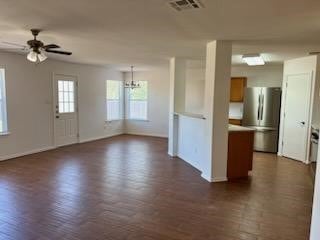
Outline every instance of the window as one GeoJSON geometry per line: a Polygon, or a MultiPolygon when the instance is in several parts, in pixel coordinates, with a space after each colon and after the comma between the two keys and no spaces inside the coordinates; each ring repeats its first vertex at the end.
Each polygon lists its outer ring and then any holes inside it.
{"type": "Polygon", "coordinates": [[[58,91],[59,109],[59,113],[74,113],[75,111],[75,83],[74,81],[66,80],[58,80],[58,91]]]}
{"type": "Polygon", "coordinates": [[[121,81],[113,80],[107,80],[106,83],[106,107],[107,119],[108,121],[117,120],[121,119],[121,95],[122,83],[121,81]]]}
{"type": "Polygon", "coordinates": [[[8,132],[7,119],[6,100],[5,80],[5,78],[4,69],[0,69],[0,134],[8,132]]]}
{"type": "Polygon", "coordinates": [[[128,89],[128,102],[129,100],[128,109],[128,113],[129,119],[146,120],[148,119],[147,115],[148,101],[148,82],[146,81],[139,81],[141,87],[140,88],[128,89]]]}

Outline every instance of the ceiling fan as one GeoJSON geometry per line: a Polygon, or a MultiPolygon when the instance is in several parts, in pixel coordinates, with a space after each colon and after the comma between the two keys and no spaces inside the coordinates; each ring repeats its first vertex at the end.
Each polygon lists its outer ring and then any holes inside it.
{"type": "Polygon", "coordinates": [[[27,41],[27,46],[6,42],[1,42],[8,45],[20,46],[23,47],[19,50],[26,50],[28,51],[27,58],[29,61],[34,62],[42,62],[48,58],[45,54],[45,52],[51,53],[55,54],[70,55],[73,53],[71,52],[59,50],[57,50],[61,47],[55,44],[49,44],[45,45],[42,41],[38,40],[37,37],[41,31],[40,29],[31,29],[31,32],[34,38],[31,40],[27,41]]]}

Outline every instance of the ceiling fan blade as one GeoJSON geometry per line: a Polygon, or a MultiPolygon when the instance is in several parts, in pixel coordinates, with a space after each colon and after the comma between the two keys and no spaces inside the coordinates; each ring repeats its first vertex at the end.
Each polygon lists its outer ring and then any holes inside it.
{"type": "Polygon", "coordinates": [[[45,49],[46,52],[58,54],[68,55],[72,55],[72,52],[62,51],[57,50],[45,49]]]}
{"type": "Polygon", "coordinates": [[[42,47],[45,49],[51,49],[55,48],[59,48],[61,47],[55,44],[49,44],[42,47]]]}
{"type": "Polygon", "coordinates": [[[9,45],[23,48],[27,48],[27,46],[25,45],[14,43],[3,41],[1,41],[1,44],[9,45]]]}
{"type": "Polygon", "coordinates": [[[3,41],[1,43],[0,41],[0,45],[2,49],[9,50],[15,50],[28,51],[29,49],[29,47],[21,44],[12,43],[3,41]]]}
{"type": "Polygon", "coordinates": [[[22,52],[20,51],[24,52],[28,52],[29,50],[29,48],[25,47],[25,48],[9,47],[4,46],[0,44],[0,51],[12,51],[16,52],[17,51],[22,52]]]}

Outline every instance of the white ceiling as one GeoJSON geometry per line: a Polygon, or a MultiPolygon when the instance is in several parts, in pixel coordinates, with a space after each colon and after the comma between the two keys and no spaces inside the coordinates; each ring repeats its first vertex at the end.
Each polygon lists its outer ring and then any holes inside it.
{"type": "Polygon", "coordinates": [[[320,51],[320,1],[316,0],[213,0],[201,0],[206,5],[204,9],[179,12],[169,8],[165,0],[58,0],[54,1],[36,0],[23,1],[19,0],[0,0],[0,41],[6,41],[23,44],[31,38],[29,28],[40,28],[44,30],[38,37],[46,43],[55,43],[60,45],[66,50],[74,51],[71,57],[61,56],[51,56],[66,61],[103,65],[112,64],[121,68],[132,64],[144,67],[167,63],[167,59],[172,56],[189,57],[197,57],[205,55],[205,43],[215,39],[234,40],[234,49],[233,64],[241,63],[240,53],[262,53],[268,62],[278,63],[286,59],[307,55],[311,51],[320,51]]]}

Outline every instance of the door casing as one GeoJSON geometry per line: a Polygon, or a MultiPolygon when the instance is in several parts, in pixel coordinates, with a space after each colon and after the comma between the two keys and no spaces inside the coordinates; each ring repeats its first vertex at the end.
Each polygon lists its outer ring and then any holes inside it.
{"type": "Polygon", "coordinates": [[[309,163],[309,156],[310,140],[311,131],[312,111],[313,104],[314,90],[315,84],[314,79],[314,75],[313,70],[312,72],[293,74],[289,74],[285,76],[284,75],[285,82],[284,80],[283,92],[281,116],[282,126],[281,134],[281,138],[279,138],[279,148],[282,150],[277,154],[284,157],[283,148],[285,121],[286,104],[287,96],[287,85],[289,77],[303,75],[308,76],[310,85],[310,91],[308,95],[307,110],[308,111],[307,118],[305,122],[305,127],[307,132],[306,137],[305,151],[304,158],[304,159],[299,160],[307,164],[309,163]]]}
{"type": "Polygon", "coordinates": [[[78,78],[76,75],[72,75],[57,73],[53,73],[52,76],[52,89],[53,93],[52,97],[53,101],[52,108],[52,115],[51,119],[53,119],[52,123],[53,135],[52,133],[53,139],[52,138],[53,144],[53,145],[56,149],[56,147],[60,147],[68,145],[69,144],[63,145],[59,145],[56,141],[56,123],[55,125],[56,117],[56,109],[57,99],[57,95],[56,91],[57,91],[56,85],[57,77],[60,76],[65,77],[74,78],[75,84],[75,95],[74,99],[76,108],[75,111],[77,123],[76,132],[77,130],[77,139],[75,143],[79,143],[80,141],[79,128],[79,116],[78,97],[78,78]]]}

